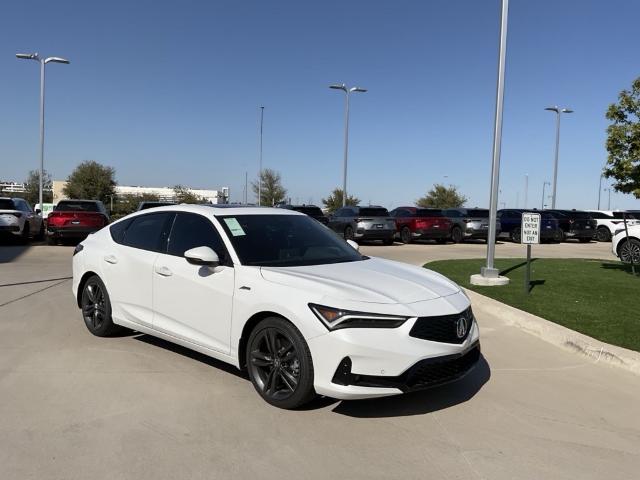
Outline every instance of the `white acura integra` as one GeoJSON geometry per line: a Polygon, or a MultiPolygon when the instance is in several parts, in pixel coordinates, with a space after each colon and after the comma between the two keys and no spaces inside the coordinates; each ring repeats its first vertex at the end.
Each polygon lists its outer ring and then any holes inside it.
{"type": "Polygon", "coordinates": [[[89,236],[75,249],[73,260],[73,291],[89,332],[104,337],[123,327],[160,337],[245,369],[258,392],[268,402],[281,408],[295,408],[319,394],[341,399],[356,399],[392,395],[434,386],[460,378],[476,364],[480,357],[479,332],[467,296],[452,282],[432,271],[388,260],[366,257],[317,221],[301,213],[283,209],[267,208],[179,205],[152,209],[132,214],[89,236]]]}

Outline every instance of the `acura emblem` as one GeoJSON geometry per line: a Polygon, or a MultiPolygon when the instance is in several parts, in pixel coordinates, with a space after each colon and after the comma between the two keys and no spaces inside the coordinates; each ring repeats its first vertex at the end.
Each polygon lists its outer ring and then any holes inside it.
{"type": "Polygon", "coordinates": [[[456,327],[456,333],[458,338],[461,339],[466,336],[468,326],[467,325],[467,320],[465,317],[461,317],[457,320],[456,327]]]}

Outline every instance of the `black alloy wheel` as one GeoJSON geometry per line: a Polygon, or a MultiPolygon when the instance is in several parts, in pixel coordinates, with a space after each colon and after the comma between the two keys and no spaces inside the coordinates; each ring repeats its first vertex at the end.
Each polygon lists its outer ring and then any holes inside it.
{"type": "Polygon", "coordinates": [[[597,241],[602,242],[607,242],[611,241],[611,234],[610,230],[606,227],[599,227],[596,233],[596,237],[597,241]]]}
{"type": "Polygon", "coordinates": [[[294,326],[282,318],[272,317],[264,320],[255,328],[249,339],[247,350],[247,367],[250,379],[258,392],[268,403],[278,407],[288,409],[295,408],[311,400],[315,395],[313,388],[313,368],[309,350],[302,336],[294,326]]]}
{"type": "Polygon", "coordinates": [[[633,263],[637,265],[640,264],[640,241],[631,237],[630,239],[624,241],[621,246],[618,247],[619,257],[622,262],[629,264],[633,261],[633,263]]]}
{"type": "Polygon", "coordinates": [[[406,226],[404,226],[401,231],[400,234],[400,238],[402,243],[406,244],[411,243],[412,237],[412,235],[410,229],[406,226]]]}
{"type": "Polygon", "coordinates": [[[553,241],[557,243],[561,243],[563,241],[564,237],[564,232],[560,229],[558,229],[554,231],[553,237],[553,241]]]}
{"type": "Polygon", "coordinates": [[[520,228],[515,228],[511,233],[511,238],[512,242],[516,243],[520,243],[521,241],[521,232],[520,228]]]}
{"type": "Polygon", "coordinates": [[[352,227],[351,226],[347,226],[344,231],[344,239],[347,240],[353,240],[354,238],[354,232],[352,227]]]}
{"type": "Polygon", "coordinates": [[[462,230],[458,227],[457,226],[453,228],[451,232],[451,239],[453,243],[461,243],[463,238],[462,230]]]}
{"type": "Polygon", "coordinates": [[[87,328],[92,334],[101,337],[109,336],[117,331],[120,328],[112,322],[110,300],[105,285],[98,276],[94,275],[87,280],[83,287],[80,304],[84,321],[87,328]]]}

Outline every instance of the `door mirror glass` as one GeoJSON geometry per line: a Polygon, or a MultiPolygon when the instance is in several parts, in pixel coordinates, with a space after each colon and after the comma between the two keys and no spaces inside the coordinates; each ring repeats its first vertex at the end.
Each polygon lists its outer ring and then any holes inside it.
{"type": "Polygon", "coordinates": [[[357,251],[359,251],[359,244],[356,242],[352,240],[346,240],[349,245],[357,251]]]}
{"type": "Polygon", "coordinates": [[[213,267],[218,266],[220,262],[219,258],[215,251],[209,247],[205,246],[193,248],[184,252],[184,258],[190,263],[196,265],[206,266],[213,267]]]}

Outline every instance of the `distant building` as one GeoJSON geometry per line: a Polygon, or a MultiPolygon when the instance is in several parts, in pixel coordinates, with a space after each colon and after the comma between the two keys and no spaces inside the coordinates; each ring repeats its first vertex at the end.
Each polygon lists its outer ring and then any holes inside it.
{"type": "Polygon", "coordinates": [[[0,182],[0,190],[3,194],[14,193],[23,193],[26,191],[25,184],[21,182],[6,182],[2,181],[4,182],[0,182]]]}
{"type": "MultiPolygon", "coordinates": [[[[175,201],[176,199],[173,188],[169,187],[159,187],[129,186],[119,185],[115,187],[116,195],[135,195],[150,194],[158,196],[159,200],[164,201],[175,201]]],[[[219,190],[201,189],[189,189],[190,192],[205,199],[209,202],[215,204],[224,204],[229,202],[229,187],[224,187],[219,190]]],[[[53,203],[57,203],[61,200],[68,198],[61,192],[66,184],[66,181],[53,180],[53,203]]]]}

